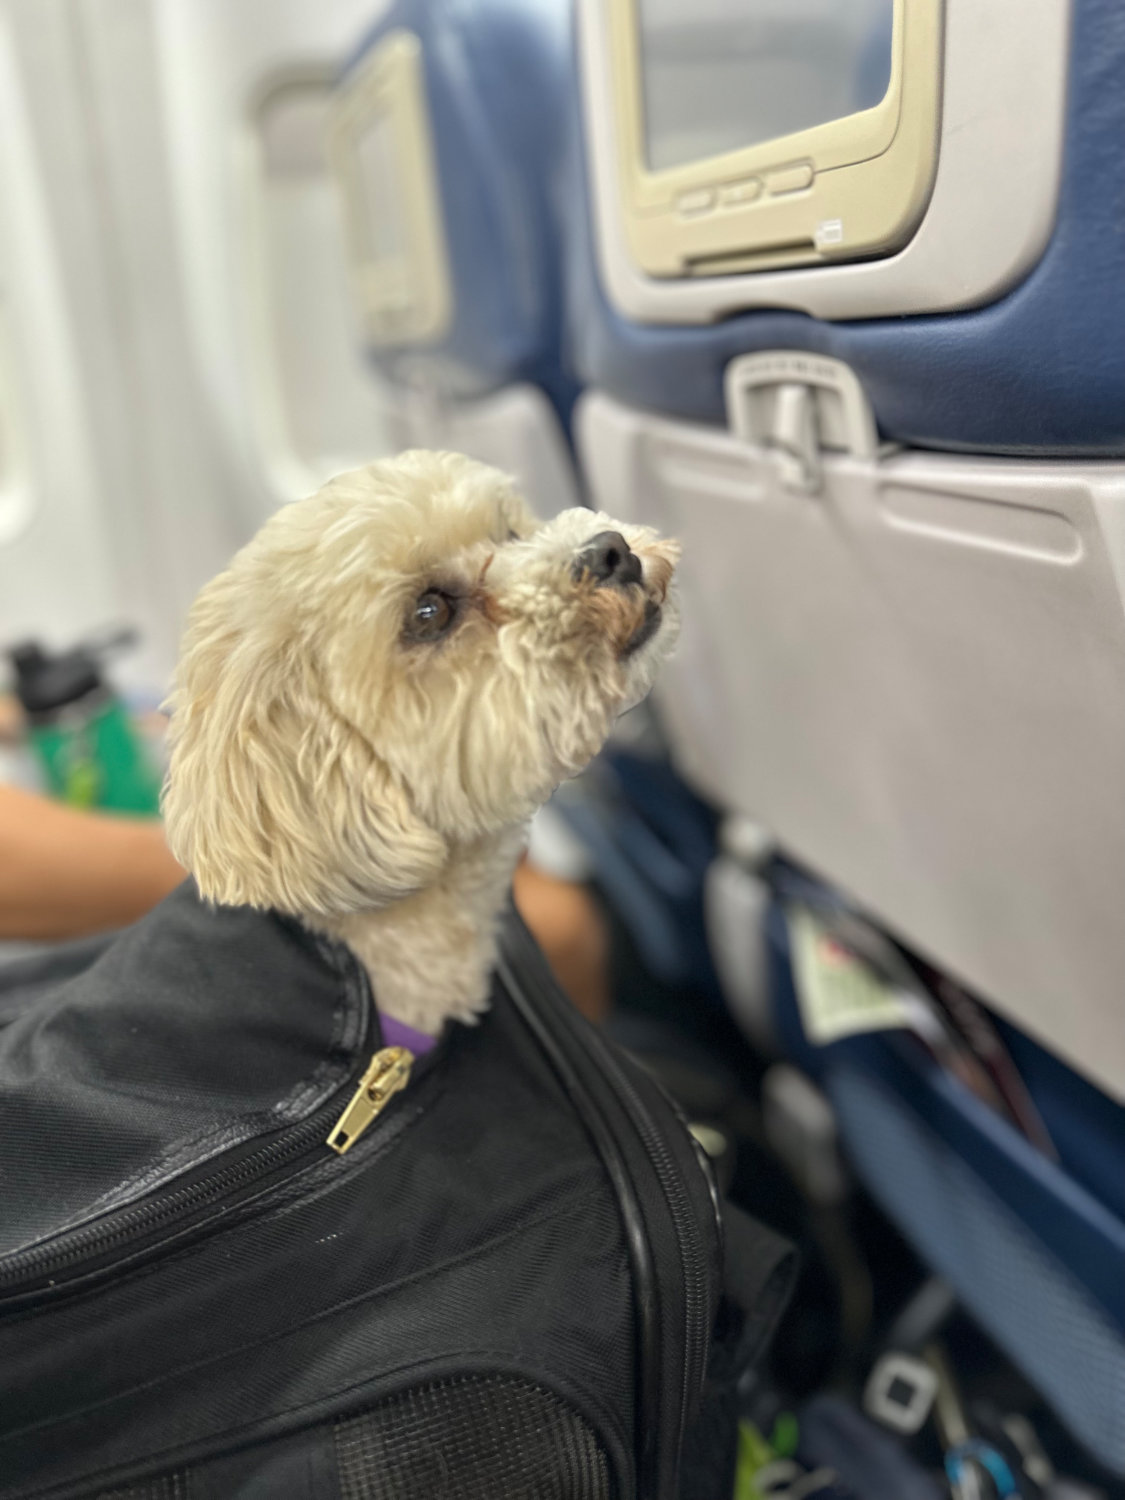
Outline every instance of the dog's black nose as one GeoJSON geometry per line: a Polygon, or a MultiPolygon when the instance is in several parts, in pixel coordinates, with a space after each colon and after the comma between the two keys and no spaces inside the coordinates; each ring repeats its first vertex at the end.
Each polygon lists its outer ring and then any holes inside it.
{"type": "Polygon", "coordinates": [[[620,587],[629,584],[640,584],[642,580],[642,569],[640,560],[630,549],[624,537],[617,531],[604,531],[591,538],[576,557],[575,570],[577,575],[590,574],[598,585],[608,584],[620,587]]]}

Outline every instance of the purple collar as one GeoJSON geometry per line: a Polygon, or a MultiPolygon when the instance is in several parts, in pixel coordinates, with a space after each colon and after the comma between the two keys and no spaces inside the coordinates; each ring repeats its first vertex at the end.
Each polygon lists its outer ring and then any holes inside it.
{"type": "Polygon", "coordinates": [[[380,1013],[379,1018],[384,1046],[402,1046],[419,1057],[432,1049],[438,1039],[423,1033],[390,1016],[380,1013]]]}

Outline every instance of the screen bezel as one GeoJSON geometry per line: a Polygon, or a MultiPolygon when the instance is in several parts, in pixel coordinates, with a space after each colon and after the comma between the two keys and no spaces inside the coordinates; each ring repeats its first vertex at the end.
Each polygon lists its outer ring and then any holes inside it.
{"type": "Polygon", "coordinates": [[[647,161],[640,22],[637,0],[607,0],[621,188],[627,237],[633,258],[649,275],[670,277],[846,259],[898,250],[921,220],[936,169],[940,97],[942,0],[894,0],[891,75],[885,97],[872,108],[792,134],[677,166],[653,171],[647,161]],[[811,168],[810,186],[773,195],[766,184],[775,173],[811,168]],[[724,188],[749,181],[762,184],[754,201],[727,205],[718,200],[724,188]],[[686,196],[714,194],[714,206],[688,214],[677,207],[686,196]]]}
{"type": "Polygon", "coordinates": [[[373,345],[394,346],[436,342],[450,329],[453,307],[448,257],[426,98],[421,42],[415,34],[402,29],[389,33],[345,83],[334,108],[328,148],[334,173],[342,191],[348,254],[368,338],[373,345]],[[367,131],[377,122],[389,123],[399,188],[399,252],[375,255],[368,238],[367,186],[360,148],[367,131]]]}

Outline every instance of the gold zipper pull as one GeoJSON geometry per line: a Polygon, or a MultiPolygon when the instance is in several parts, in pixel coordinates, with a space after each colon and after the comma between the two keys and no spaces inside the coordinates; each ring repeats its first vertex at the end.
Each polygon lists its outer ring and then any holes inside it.
{"type": "Polygon", "coordinates": [[[410,1077],[414,1056],[408,1049],[398,1046],[381,1049],[374,1055],[351,1100],[335,1124],[326,1142],[338,1154],[345,1153],[384,1109],[394,1094],[405,1087],[410,1077]]]}

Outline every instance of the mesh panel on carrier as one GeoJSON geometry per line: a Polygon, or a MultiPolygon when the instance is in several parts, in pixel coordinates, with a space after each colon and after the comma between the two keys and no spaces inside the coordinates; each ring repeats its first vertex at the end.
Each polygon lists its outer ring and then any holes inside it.
{"type": "Polygon", "coordinates": [[[572,1407],[541,1387],[504,1376],[461,1378],[412,1389],[358,1416],[337,1422],[335,1440],[343,1500],[614,1500],[608,1459],[592,1429],[572,1407]]]}

